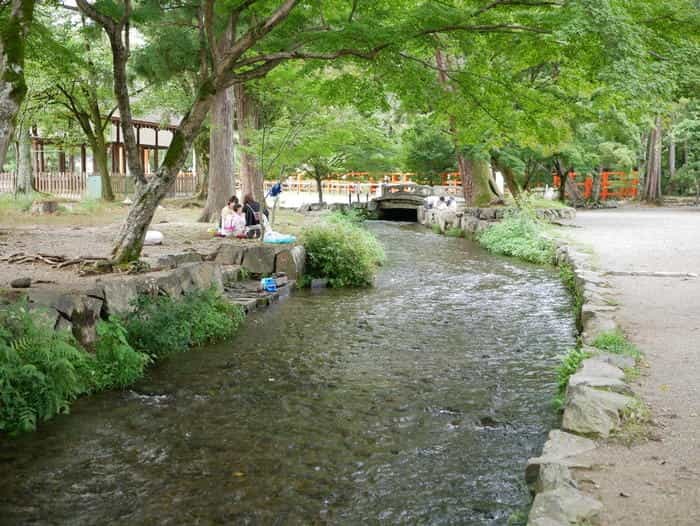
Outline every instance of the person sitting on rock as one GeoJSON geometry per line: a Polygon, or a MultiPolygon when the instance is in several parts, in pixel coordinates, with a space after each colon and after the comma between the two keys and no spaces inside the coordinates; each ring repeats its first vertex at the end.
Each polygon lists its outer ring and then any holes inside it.
{"type": "Polygon", "coordinates": [[[234,212],[234,206],[239,203],[238,197],[234,195],[228,200],[227,204],[221,209],[220,223],[219,227],[223,230],[226,220],[226,218],[230,217],[234,212]]]}
{"type": "Polygon", "coordinates": [[[246,233],[246,219],[243,213],[241,204],[235,204],[233,209],[233,213],[230,217],[230,223],[231,235],[238,237],[245,237],[246,233]]]}
{"type": "Polygon", "coordinates": [[[262,216],[261,207],[259,203],[255,201],[252,194],[248,193],[244,197],[243,203],[245,216],[245,221],[247,232],[249,238],[258,238],[262,237],[262,225],[261,227],[262,216]]]}

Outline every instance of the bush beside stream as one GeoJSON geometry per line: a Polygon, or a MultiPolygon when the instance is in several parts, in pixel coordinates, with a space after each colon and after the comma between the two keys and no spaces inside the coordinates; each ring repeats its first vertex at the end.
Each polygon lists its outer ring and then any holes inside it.
{"type": "Polygon", "coordinates": [[[335,213],[329,215],[322,223],[305,229],[302,236],[307,255],[305,279],[308,284],[313,278],[326,278],[330,287],[362,287],[371,286],[378,266],[383,263],[385,257],[383,248],[374,235],[363,227],[361,218],[354,213],[335,213]]]}

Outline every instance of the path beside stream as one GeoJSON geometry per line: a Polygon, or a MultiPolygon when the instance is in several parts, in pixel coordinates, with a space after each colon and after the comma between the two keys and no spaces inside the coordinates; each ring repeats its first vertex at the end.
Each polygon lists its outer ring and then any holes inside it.
{"type": "MultiPolygon", "coordinates": [[[[644,352],[648,366],[632,387],[651,408],[654,424],[650,441],[630,447],[612,444],[600,447],[591,453],[591,458],[599,467],[586,475],[583,488],[602,500],[605,508],[605,525],[677,525],[700,524],[700,278],[628,276],[608,276],[620,304],[618,322],[630,339],[644,352]]],[[[615,210],[579,212],[576,224],[584,228],[568,229],[564,233],[578,244],[593,249],[595,256],[594,262],[601,271],[657,271],[700,274],[700,209],[666,209],[624,208],[615,210]]]]}

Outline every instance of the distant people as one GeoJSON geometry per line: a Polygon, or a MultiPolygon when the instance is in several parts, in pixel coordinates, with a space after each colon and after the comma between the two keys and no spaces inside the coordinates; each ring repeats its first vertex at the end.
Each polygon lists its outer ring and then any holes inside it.
{"type": "Polygon", "coordinates": [[[457,209],[457,203],[456,199],[452,196],[450,196],[447,201],[447,209],[452,211],[456,211],[457,209]]]}
{"type": "Polygon", "coordinates": [[[245,217],[246,230],[249,238],[258,238],[262,237],[262,216],[261,207],[259,203],[255,201],[252,194],[248,193],[244,197],[243,205],[245,217]]]}
{"type": "Polygon", "coordinates": [[[435,208],[439,200],[438,196],[432,195],[427,197],[426,197],[424,201],[425,207],[426,209],[430,209],[435,208]]]}
{"type": "Polygon", "coordinates": [[[443,210],[448,208],[448,205],[444,196],[440,196],[436,206],[437,211],[438,210],[443,210]]]}
{"type": "Polygon", "coordinates": [[[239,202],[238,198],[235,195],[230,197],[226,205],[222,208],[221,212],[219,225],[220,233],[227,236],[226,229],[226,225],[230,223],[231,217],[234,213],[234,208],[239,202]]]}

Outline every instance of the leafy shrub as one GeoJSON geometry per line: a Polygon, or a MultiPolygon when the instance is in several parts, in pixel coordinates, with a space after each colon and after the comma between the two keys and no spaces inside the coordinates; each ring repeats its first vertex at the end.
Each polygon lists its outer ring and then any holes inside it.
{"type": "Polygon", "coordinates": [[[95,372],[93,382],[94,390],[101,390],[113,388],[122,388],[131,384],[143,376],[145,368],[151,361],[149,356],[136,350],[127,342],[127,332],[123,325],[114,317],[107,321],[99,321],[97,328],[98,339],[96,344],[95,361],[95,372]]]}
{"type": "Polygon", "coordinates": [[[25,304],[18,304],[0,311],[0,430],[12,433],[34,430],[39,422],[45,421],[57,414],[68,412],[71,400],[90,389],[93,373],[91,356],[79,347],[70,333],[43,329],[36,326],[25,304]]]}
{"type": "Polygon", "coordinates": [[[433,233],[438,234],[442,234],[442,230],[439,224],[433,224],[431,227],[433,233]]]}
{"type": "Polygon", "coordinates": [[[331,213],[326,216],[325,220],[330,223],[342,223],[347,222],[358,225],[363,223],[366,218],[364,214],[360,209],[352,208],[348,208],[337,211],[331,213]]]}
{"type": "Polygon", "coordinates": [[[345,220],[325,223],[307,228],[303,232],[303,239],[307,254],[306,277],[307,281],[314,278],[328,278],[330,287],[362,287],[371,285],[376,269],[384,260],[384,252],[381,246],[372,233],[363,228],[345,220]]]}
{"type": "Polygon", "coordinates": [[[554,258],[555,248],[553,242],[545,237],[542,224],[536,217],[533,210],[526,205],[518,209],[512,209],[508,211],[505,218],[482,232],[478,237],[480,244],[493,253],[516,257],[526,261],[538,264],[551,264],[554,258]]]}
{"type": "Polygon", "coordinates": [[[145,353],[154,358],[159,358],[177,352],[184,352],[192,346],[198,345],[232,336],[244,318],[244,313],[240,306],[230,304],[211,289],[210,291],[188,293],[180,302],[166,296],[155,297],[142,296],[137,299],[135,311],[124,318],[123,323],[127,331],[129,343],[138,351],[145,353]]]}
{"type": "Polygon", "coordinates": [[[637,359],[641,357],[641,354],[635,345],[628,341],[624,335],[618,331],[611,332],[605,332],[598,335],[592,343],[592,346],[605,351],[615,354],[621,354],[631,356],[637,359]]]}
{"type": "Polygon", "coordinates": [[[559,409],[563,408],[564,403],[564,399],[570,376],[575,374],[582,362],[586,359],[590,357],[590,353],[584,351],[578,348],[573,348],[562,359],[560,365],[556,368],[558,392],[554,400],[554,405],[559,409]]]}
{"type": "Polygon", "coordinates": [[[458,227],[452,227],[448,229],[447,229],[445,233],[446,236],[451,237],[465,237],[465,231],[458,227]]]}

